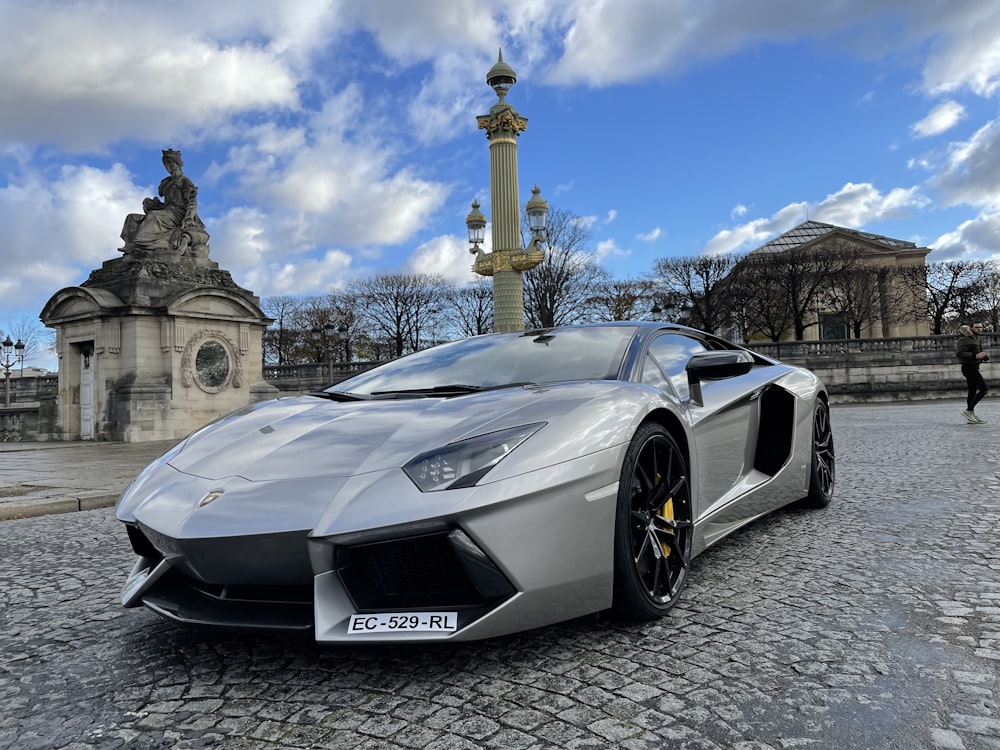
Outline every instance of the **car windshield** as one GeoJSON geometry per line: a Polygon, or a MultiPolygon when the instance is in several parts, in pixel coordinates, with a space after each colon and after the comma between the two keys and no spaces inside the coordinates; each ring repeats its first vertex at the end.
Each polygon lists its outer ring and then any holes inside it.
{"type": "Polygon", "coordinates": [[[565,328],[509,334],[479,336],[442,345],[409,355],[331,386],[327,391],[360,394],[418,393],[422,395],[434,395],[433,388],[447,395],[515,384],[616,378],[629,343],[636,332],[636,326],[620,326],[565,328]]]}

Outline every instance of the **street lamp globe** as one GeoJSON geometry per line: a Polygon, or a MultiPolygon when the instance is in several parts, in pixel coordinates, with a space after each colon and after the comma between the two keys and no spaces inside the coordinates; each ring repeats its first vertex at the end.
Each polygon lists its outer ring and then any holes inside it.
{"type": "Polygon", "coordinates": [[[471,204],[472,210],[467,216],[466,221],[468,232],[469,242],[472,247],[469,252],[476,253],[485,238],[485,230],[487,222],[485,215],[480,210],[480,205],[477,199],[471,204]]]}
{"type": "Polygon", "coordinates": [[[498,61],[488,72],[486,78],[488,85],[493,88],[499,99],[502,101],[509,90],[516,82],[516,74],[512,67],[503,61],[502,54],[502,50],[500,50],[498,56],[498,61]]]}
{"type": "Polygon", "coordinates": [[[539,188],[536,184],[532,190],[532,197],[526,205],[526,212],[528,216],[529,226],[531,232],[534,237],[541,237],[545,234],[547,222],[547,217],[549,209],[548,203],[541,197],[539,188]]]}

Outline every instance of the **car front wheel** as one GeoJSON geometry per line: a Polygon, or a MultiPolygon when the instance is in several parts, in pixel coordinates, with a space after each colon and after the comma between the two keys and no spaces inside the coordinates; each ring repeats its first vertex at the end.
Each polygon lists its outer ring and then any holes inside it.
{"type": "Polygon", "coordinates": [[[614,597],[612,611],[616,616],[633,620],[653,620],[667,612],[677,601],[685,582],[690,561],[693,533],[690,485],[686,460],[676,441],[663,426],[648,422],[638,430],[626,453],[619,484],[615,531],[614,558],[614,597]]]}

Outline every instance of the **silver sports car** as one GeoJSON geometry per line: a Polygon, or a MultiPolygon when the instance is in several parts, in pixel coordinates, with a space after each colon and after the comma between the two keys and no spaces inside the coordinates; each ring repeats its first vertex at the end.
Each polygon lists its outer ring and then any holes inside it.
{"type": "Polygon", "coordinates": [[[254,404],[198,430],[142,471],[121,496],[116,509],[138,558],[120,596],[126,608],[143,605],[170,619],[191,624],[311,633],[321,643],[480,639],[532,628],[599,611],[631,620],[657,619],[679,599],[693,556],[754,519],[789,503],[820,509],[830,502],[836,471],[827,393],[815,375],[689,328],[648,322],[618,322],[474,337],[415,353],[312,394],[254,404]]]}

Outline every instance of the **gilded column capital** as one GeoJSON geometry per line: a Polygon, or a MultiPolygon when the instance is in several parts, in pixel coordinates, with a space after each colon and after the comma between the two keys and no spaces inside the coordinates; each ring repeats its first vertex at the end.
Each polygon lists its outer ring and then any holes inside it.
{"type": "Polygon", "coordinates": [[[487,138],[491,140],[496,136],[514,137],[527,129],[527,118],[521,116],[508,103],[492,107],[489,115],[476,116],[478,128],[486,131],[487,138]]]}

